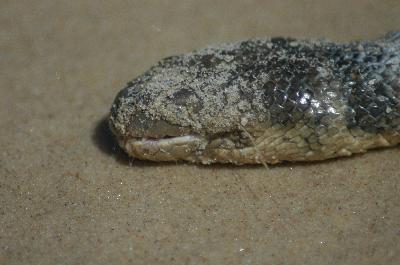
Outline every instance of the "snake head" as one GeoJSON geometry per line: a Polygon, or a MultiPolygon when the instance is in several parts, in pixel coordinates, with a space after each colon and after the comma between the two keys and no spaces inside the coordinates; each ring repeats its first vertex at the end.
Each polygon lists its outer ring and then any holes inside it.
{"type": "MultiPolygon", "coordinates": [[[[217,160],[221,161],[221,157],[217,159],[214,150],[220,147],[231,149],[249,144],[242,138],[246,138],[243,134],[238,132],[239,125],[250,125],[252,120],[260,120],[263,116],[257,114],[257,110],[251,109],[257,99],[253,94],[253,90],[242,92],[237,85],[232,88],[231,80],[238,82],[235,71],[236,63],[231,56],[216,54],[216,49],[205,49],[200,52],[166,58],[130,83],[118,93],[112,106],[109,122],[111,129],[117,137],[120,144],[128,153],[137,158],[160,161],[171,160],[188,160],[194,162],[210,163],[217,160]]],[[[261,102],[261,93],[257,100],[261,102]]]]}
{"type": "Polygon", "coordinates": [[[131,83],[125,88],[118,93],[112,106],[109,121],[109,126],[116,137],[121,147],[129,154],[137,158],[150,160],[163,161],[179,160],[185,157],[193,157],[193,162],[198,161],[196,153],[203,146],[207,143],[206,139],[200,135],[196,135],[190,123],[176,117],[176,113],[181,109],[179,104],[186,100],[188,93],[179,93],[171,97],[170,110],[167,110],[165,105],[160,105],[160,93],[152,95],[151,90],[146,89],[146,85],[140,79],[131,83]]]}

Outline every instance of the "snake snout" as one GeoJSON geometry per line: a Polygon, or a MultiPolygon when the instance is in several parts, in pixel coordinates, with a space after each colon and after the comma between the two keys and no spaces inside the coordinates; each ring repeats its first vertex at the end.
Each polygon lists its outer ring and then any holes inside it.
{"type": "Polygon", "coordinates": [[[181,126],[173,124],[154,114],[149,112],[146,108],[148,103],[146,98],[141,94],[139,89],[135,87],[127,87],[118,94],[112,106],[109,122],[111,129],[118,135],[126,137],[143,138],[151,138],[156,139],[168,137],[182,136],[185,132],[181,126]]]}

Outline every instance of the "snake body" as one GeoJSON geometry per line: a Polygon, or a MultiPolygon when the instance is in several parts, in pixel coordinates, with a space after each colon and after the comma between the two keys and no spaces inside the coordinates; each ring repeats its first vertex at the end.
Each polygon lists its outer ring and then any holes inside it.
{"type": "Polygon", "coordinates": [[[320,40],[300,40],[289,38],[275,38],[255,39],[213,46],[182,55],[165,58],[128,84],[117,96],[112,106],[109,123],[122,148],[133,157],[157,161],[172,161],[183,160],[207,164],[216,162],[241,164],[254,163],[277,163],[283,161],[313,161],[360,153],[372,148],[391,146],[400,144],[400,32],[392,32],[381,38],[369,41],[356,41],[344,44],[320,40]]]}

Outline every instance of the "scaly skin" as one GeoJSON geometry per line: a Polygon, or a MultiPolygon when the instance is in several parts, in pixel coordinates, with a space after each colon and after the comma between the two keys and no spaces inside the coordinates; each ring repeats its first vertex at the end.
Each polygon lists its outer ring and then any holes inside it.
{"type": "Polygon", "coordinates": [[[394,32],[374,41],[359,41],[346,44],[338,44],[325,41],[298,40],[287,38],[257,39],[211,47],[187,54],[166,58],[130,83],[118,94],[112,107],[109,123],[122,148],[133,157],[157,161],[172,161],[183,160],[207,164],[216,162],[241,164],[252,163],[277,163],[283,161],[314,161],[360,153],[372,148],[391,146],[400,143],[400,32],[394,32]]]}

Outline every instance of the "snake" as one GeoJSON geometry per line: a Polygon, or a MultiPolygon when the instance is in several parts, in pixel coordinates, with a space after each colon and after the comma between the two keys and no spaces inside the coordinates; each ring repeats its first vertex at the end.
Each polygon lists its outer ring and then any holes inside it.
{"type": "Polygon", "coordinates": [[[164,58],[127,84],[117,95],[112,105],[108,120],[109,126],[123,150],[136,159],[158,161],[185,161],[204,164],[220,163],[247,164],[274,164],[286,161],[316,161],[362,153],[374,148],[394,146],[400,143],[400,32],[390,32],[376,39],[350,41],[341,43],[322,39],[299,39],[288,37],[257,38],[210,46],[190,52],[164,58]]]}

